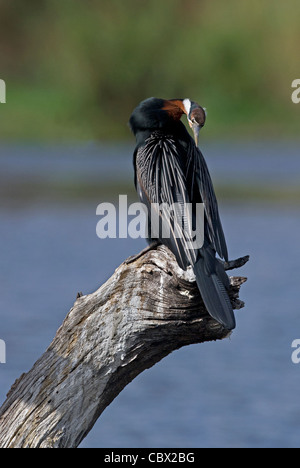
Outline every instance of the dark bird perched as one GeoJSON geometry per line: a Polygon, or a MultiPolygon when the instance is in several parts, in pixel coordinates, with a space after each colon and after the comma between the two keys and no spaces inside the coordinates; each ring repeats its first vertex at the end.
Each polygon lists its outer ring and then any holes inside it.
{"type": "Polygon", "coordinates": [[[135,185],[140,199],[148,208],[149,227],[151,226],[150,209],[153,204],[179,204],[179,206],[189,203],[194,206],[187,223],[194,228],[196,220],[196,203],[204,203],[204,244],[198,248],[191,248],[190,230],[182,228],[175,215],[166,217],[164,212],[159,213],[162,220],[170,224],[170,236],[165,238],[159,230],[158,239],[151,239],[150,228],[148,240],[150,244],[154,241],[166,245],[174,254],[180,267],[185,270],[188,266],[192,266],[201,296],[210,315],[229,330],[235,328],[235,319],[231,303],[228,295],[229,281],[222,262],[216,255],[228,262],[228,251],[219,215],[217,202],[209,172],[203,156],[197,146],[199,131],[204,125],[206,118],[205,110],[196,103],[187,99],[175,99],[167,100],[155,98],[149,98],[139,104],[130,117],[130,126],[136,137],[137,145],[134,153],[135,185]],[[180,119],[183,114],[187,115],[188,122],[194,133],[195,142],[180,119]]]}

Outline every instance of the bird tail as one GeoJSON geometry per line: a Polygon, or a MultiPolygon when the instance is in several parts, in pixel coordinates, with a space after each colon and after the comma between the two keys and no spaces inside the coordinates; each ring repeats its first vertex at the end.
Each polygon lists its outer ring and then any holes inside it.
{"type": "Polygon", "coordinates": [[[227,329],[230,330],[234,329],[236,325],[232,306],[228,294],[229,280],[222,264],[214,257],[207,258],[204,253],[204,257],[200,257],[194,265],[193,267],[196,278],[197,285],[205,305],[210,315],[227,329]]]}

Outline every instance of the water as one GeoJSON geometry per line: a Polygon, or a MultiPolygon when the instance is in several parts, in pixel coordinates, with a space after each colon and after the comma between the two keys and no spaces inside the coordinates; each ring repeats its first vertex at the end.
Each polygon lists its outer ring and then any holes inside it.
{"type": "MultiPolygon", "coordinates": [[[[246,308],[236,312],[237,328],[229,339],[220,342],[189,346],[173,353],[152,368],[144,372],[128,385],[102,415],[81,446],[90,447],[300,447],[300,406],[299,401],[300,365],[292,364],[292,340],[300,339],[299,288],[299,252],[300,212],[299,207],[244,203],[232,205],[221,202],[221,212],[231,258],[250,253],[251,261],[239,272],[250,279],[242,288],[241,297],[246,303],[246,308]]],[[[139,251],[145,244],[143,240],[99,240],[96,236],[96,199],[74,204],[65,202],[44,204],[36,201],[13,209],[3,206],[0,211],[1,253],[0,338],[5,340],[7,347],[7,364],[0,364],[0,401],[4,400],[6,393],[16,378],[29,369],[50,343],[66,314],[74,302],[77,292],[89,293],[97,289],[126,257],[139,251]]],[[[31,170],[36,172],[36,176],[47,177],[54,168],[53,158],[47,159],[44,149],[44,167],[39,169],[33,160],[31,170]]],[[[7,175],[20,155],[15,151],[5,169],[7,175]]],[[[131,164],[124,160],[121,164],[124,174],[131,171],[131,164]]],[[[218,165],[216,157],[213,170],[221,174],[224,158],[218,165]]],[[[91,173],[95,173],[92,156],[88,164],[91,173]]],[[[227,155],[227,161],[239,155],[231,151],[227,155]]],[[[31,173],[29,163],[21,171],[31,173]]],[[[294,162],[292,177],[299,162],[294,162]]],[[[71,159],[70,152],[66,150],[66,159],[71,159]]],[[[267,165],[261,165],[261,172],[266,171],[267,165]]],[[[67,164],[63,156],[59,164],[67,164]]],[[[244,165],[252,167],[248,158],[244,165]]]]}
{"type": "MultiPolygon", "coordinates": [[[[83,143],[82,145],[48,146],[34,146],[30,145],[17,147],[8,145],[0,147],[0,163],[1,171],[0,176],[16,179],[28,178],[46,181],[48,180],[67,179],[80,176],[82,180],[99,180],[102,176],[111,180],[121,180],[125,177],[130,177],[132,173],[132,154],[133,144],[121,145],[97,145],[93,143],[83,143]]],[[[240,179],[244,182],[284,183],[290,185],[299,185],[300,164],[299,149],[299,142],[288,142],[284,141],[272,142],[261,142],[237,142],[213,143],[201,142],[201,148],[206,158],[214,179],[229,182],[240,179]]]]}

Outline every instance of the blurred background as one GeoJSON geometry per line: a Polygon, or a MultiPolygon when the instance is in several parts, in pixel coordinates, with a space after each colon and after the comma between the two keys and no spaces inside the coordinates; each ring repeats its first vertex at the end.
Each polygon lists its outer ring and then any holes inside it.
{"type": "Polygon", "coordinates": [[[138,0],[116,1],[0,0],[0,78],[6,81],[6,104],[0,104],[0,285],[0,339],[6,340],[7,364],[0,364],[0,403],[16,378],[29,369],[49,344],[75,299],[77,292],[90,293],[99,287],[122,261],[145,246],[144,240],[99,240],[96,235],[96,208],[99,203],[118,201],[118,194],[127,194],[130,200],[136,200],[133,184],[132,154],[135,144],[127,123],[133,108],[146,97],[189,98],[208,108],[208,118],[199,142],[214,181],[231,258],[251,254],[250,263],[237,273],[249,277],[240,294],[247,306],[237,313],[237,327],[230,340],[187,347],[172,354],[133,381],[105,411],[81,446],[88,447],[299,447],[300,406],[299,401],[300,367],[291,362],[292,341],[300,338],[299,301],[299,273],[300,191],[299,122],[300,106],[291,102],[292,81],[300,77],[299,48],[299,1],[254,0],[250,3],[236,0],[138,0]]]}

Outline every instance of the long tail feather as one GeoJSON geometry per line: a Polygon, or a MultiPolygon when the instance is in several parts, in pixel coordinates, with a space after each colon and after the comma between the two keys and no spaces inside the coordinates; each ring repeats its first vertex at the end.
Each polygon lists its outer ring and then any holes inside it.
{"type": "Polygon", "coordinates": [[[196,277],[196,281],[204,303],[210,315],[227,329],[230,330],[234,329],[236,325],[232,306],[224,283],[224,279],[218,270],[218,266],[212,274],[208,274],[203,257],[201,258],[194,264],[194,272],[196,277]]]}

